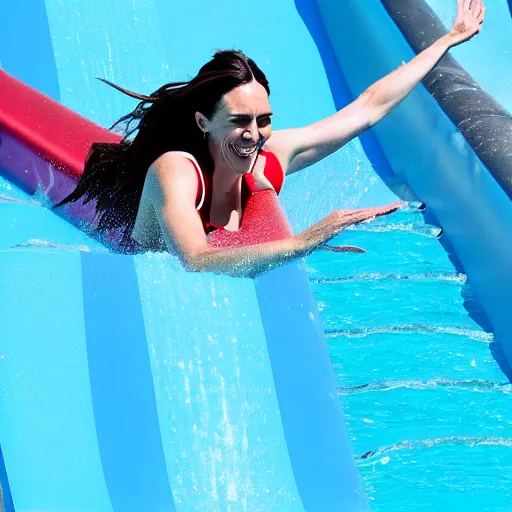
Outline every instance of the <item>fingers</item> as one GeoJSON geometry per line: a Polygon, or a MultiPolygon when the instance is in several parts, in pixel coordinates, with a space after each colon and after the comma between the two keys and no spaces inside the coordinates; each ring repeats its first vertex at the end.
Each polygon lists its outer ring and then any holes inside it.
{"type": "Polygon", "coordinates": [[[473,2],[471,6],[471,10],[474,17],[477,19],[480,17],[483,6],[483,4],[482,0],[473,0],[473,2]]]}
{"type": "Polygon", "coordinates": [[[384,215],[395,212],[395,211],[399,209],[398,205],[393,207],[390,207],[384,208],[378,211],[377,214],[378,215],[384,215]]]}
{"type": "Polygon", "coordinates": [[[405,202],[401,201],[397,201],[387,205],[374,207],[362,208],[355,209],[348,212],[349,213],[365,213],[373,215],[395,211],[406,204],[405,202]]]}
{"type": "Polygon", "coordinates": [[[356,212],[351,214],[348,214],[346,220],[348,225],[349,224],[353,224],[365,221],[366,220],[372,219],[379,215],[377,214],[379,213],[368,211],[364,211],[360,212],[356,212]]]}
{"type": "Polygon", "coordinates": [[[398,200],[394,202],[387,205],[386,205],[379,207],[376,208],[380,209],[386,209],[395,211],[396,210],[402,207],[407,205],[406,201],[398,200]]]}
{"type": "Polygon", "coordinates": [[[333,212],[336,224],[339,224],[343,226],[347,226],[375,218],[381,216],[389,214],[397,210],[407,203],[400,201],[395,202],[384,206],[346,210],[340,210],[336,212],[333,212]]]}
{"type": "Polygon", "coordinates": [[[486,9],[482,2],[482,5],[480,13],[477,18],[478,23],[482,23],[484,19],[486,10],[486,9]]]}
{"type": "Polygon", "coordinates": [[[400,208],[401,204],[397,203],[393,203],[393,204],[385,206],[359,209],[352,210],[345,213],[344,216],[348,222],[353,223],[361,222],[367,220],[380,216],[386,215],[392,213],[400,208]]]}
{"type": "Polygon", "coordinates": [[[397,203],[394,203],[389,205],[381,207],[374,208],[368,210],[368,213],[372,213],[377,216],[384,215],[391,213],[399,209],[402,205],[397,203]]]}
{"type": "Polygon", "coordinates": [[[469,12],[475,20],[476,19],[480,24],[482,22],[485,14],[485,8],[482,0],[470,0],[465,7],[469,12]]]}
{"type": "Polygon", "coordinates": [[[403,201],[397,201],[388,205],[381,207],[383,209],[393,210],[393,211],[397,210],[402,207],[406,205],[407,204],[403,201]]]}

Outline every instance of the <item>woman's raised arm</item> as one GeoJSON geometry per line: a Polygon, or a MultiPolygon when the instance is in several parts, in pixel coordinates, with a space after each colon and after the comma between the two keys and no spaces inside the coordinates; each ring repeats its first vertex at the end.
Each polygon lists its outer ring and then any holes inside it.
{"type": "Polygon", "coordinates": [[[307,167],[321,160],[336,151],[359,134],[379,121],[398,105],[421,81],[434,67],[442,57],[450,48],[470,39],[479,32],[486,12],[482,0],[457,0],[458,12],[452,28],[449,32],[419,54],[408,63],[400,67],[372,85],[354,101],[335,114],[303,128],[275,131],[267,144],[268,149],[277,155],[286,173],[291,174],[307,167]]]}

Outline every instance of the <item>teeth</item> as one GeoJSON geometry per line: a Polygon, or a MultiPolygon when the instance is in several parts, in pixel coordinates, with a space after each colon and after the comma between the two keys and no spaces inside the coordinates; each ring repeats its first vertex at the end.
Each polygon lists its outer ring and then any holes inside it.
{"type": "Polygon", "coordinates": [[[257,148],[257,146],[255,146],[247,148],[243,148],[236,145],[232,145],[232,147],[236,153],[240,156],[249,156],[253,153],[254,153],[257,148]]]}

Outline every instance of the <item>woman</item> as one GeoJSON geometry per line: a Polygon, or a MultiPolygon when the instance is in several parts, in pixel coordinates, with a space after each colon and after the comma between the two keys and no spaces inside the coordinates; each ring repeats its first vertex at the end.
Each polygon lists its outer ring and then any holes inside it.
{"type": "Polygon", "coordinates": [[[306,127],[272,132],[268,82],[264,74],[251,59],[236,51],[218,51],[212,60],[204,65],[192,81],[166,84],[149,96],[138,95],[115,86],[119,90],[141,101],[134,111],[117,122],[127,121],[126,138],[119,144],[94,143],[77,188],[58,205],[84,198],[86,202],[95,198],[99,219],[98,230],[121,230],[125,247],[133,239],[141,250],[167,250],[177,253],[184,265],[191,270],[224,273],[237,276],[253,276],[308,253],[323,245],[347,226],[397,210],[399,202],[382,207],[337,211],[292,238],[237,248],[213,248],[208,243],[207,234],[216,229],[237,230],[243,213],[244,201],[251,191],[272,188],[279,192],[284,176],[301,170],[325,158],[381,119],[407,96],[450,48],[467,40],[479,32],[485,11],[482,0],[458,0],[458,13],[451,31],[413,59],[371,86],[353,102],[332,116],[306,127]],[[137,127],[130,131],[130,122],[139,120],[137,127]]]}

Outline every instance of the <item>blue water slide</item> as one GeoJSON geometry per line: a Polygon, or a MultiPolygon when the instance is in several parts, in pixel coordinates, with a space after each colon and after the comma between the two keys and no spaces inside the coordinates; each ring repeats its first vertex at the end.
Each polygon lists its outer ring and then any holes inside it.
{"type": "MultiPolygon", "coordinates": [[[[502,109],[494,118],[503,122],[500,129],[478,131],[478,121],[474,127],[480,142],[473,148],[443,108],[443,94],[435,99],[424,85],[419,85],[405,101],[373,129],[376,139],[390,166],[397,175],[403,175],[413,193],[424,202],[444,231],[444,238],[463,268],[491,323],[495,338],[501,345],[509,366],[512,362],[512,325],[510,321],[509,305],[512,301],[512,274],[510,270],[512,211],[510,196],[510,149],[504,143],[512,132],[509,114],[502,109]],[[488,143],[491,156],[499,151],[501,155],[501,169],[492,169],[485,166],[475,152],[488,143]]],[[[425,34],[433,25],[432,20],[438,18],[448,25],[454,17],[455,3],[439,0],[404,2],[400,0],[347,0],[341,3],[328,0],[317,0],[318,9],[325,29],[325,35],[336,58],[339,68],[353,96],[357,96],[369,85],[416,55],[399,27],[388,13],[399,3],[405,9],[396,11],[397,20],[404,18],[406,8],[411,8],[411,17],[417,25],[418,47],[425,44],[425,34]],[[418,11],[425,10],[425,4],[434,10],[423,21],[423,28],[418,21],[418,11]]],[[[463,88],[476,90],[481,87],[488,90],[488,101],[510,109],[512,103],[507,78],[511,72],[510,66],[504,64],[509,58],[512,41],[506,3],[500,0],[486,1],[488,16],[482,35],[451,52],[465,70],[459,72],[473,77],[481,86],[464,83],[463,88]]],[[[402,30],[408,29],[405,19],[402,30]]]]}
{"type": "MultiPolygon", "coordinates": [[[[0,407],[1,479],[6,511],[24,512],[35,510],[132,511],[250,510],[313,511],[368,510],[345,429],[322,328],[303,264],[292,264],[253,280],[185,273],[171,256],[151,254],[134,257],[114,255],[46,209],[43,190],[30,197],[3,179],[0,183],[3,232],[0,236],[2,356],[0,407]]],[[[0,64],[8,72],[101,125],[107,126],[134,104],[93,79],[98,76],[145,93],[167,81],[191,77],[216,48],[240,47],[260,64],[271,80],[273,109],[278,113],[277,127],[303,125],[336,111],[321,58],[296,7],[290,2],[278,6],[265,0],[250,20],[226,1],[213,3],[153,1],[117,2],[40,0],[0,5],[0,64]]],[[[341,205],[379,204],[395,197],[376,175],[358,140],[349,147],[289,183],[282,199],[296,230],[341,205]],[[322,191],[323,202],[309,197],[322,191]]]]}
{"type": "Polygon", "coordinates": [[[2,447],[15,511],[44,510],[254,510],[364,510],[364,500],[346,436],[323,333],[305,271],[296,263],[255,280],[186,274],[169,256],[144,255],[136,258],[78,251],[20,249],[2,251],[2,308],[3,342],[2,447]],[[274,292],[279,285],[284,295],[274,292]]]}
{"type": "MultiPolygon", "coordinates": [[[[43,192],[30,197],[0,176],[0,325],[1,329],[0,478],[6,510],[113,511],[267,510],[292,511],[368,510],[344,427],[322,329],[303,265],[294,263],[253,280],[186,274],[171,256],[150,254],[131,257],[114,255],[46,209],[43,192]]],[[[97,123],[107,126],[133,106],[133,102],[94,80],[97,75],[139,92],[151,92],[164,82],[191,77],[216,48],[240,48],[257,61],[270,79],[276,128],[304,125],[332,113],[362,92],[368,85],[415,55],[408,41],[380,0],[300,0],[275,3],[263,0],[256,7],[235,8],[232,2],[145,0],[121,3],[116,0],[29,0],[0,3],[0,67],[97,123]]],[[[434,97],[421,85],[401,106],[375,128],[328,159],[287,180],[281,198],[295,231],[301,229],[338,207],[376,205],[400,197],[421,199],[444,231],[443,238],[469,279],[510,362],[512,358],[508,317],[512,286],[510,269],[512,208],[509,197],[434,97]]],[[[459,64],[506,109],[512,109],[506,60],[512,45],[506,1],[488,0],[487,27],[477,39],[452,51],[459,64]],[[487,58],[473,58],[479,49],[487,58]]],[[[453,6],[445,0],[427,0],[428,5],[445,25],[453,18],[453,6]]]]}

